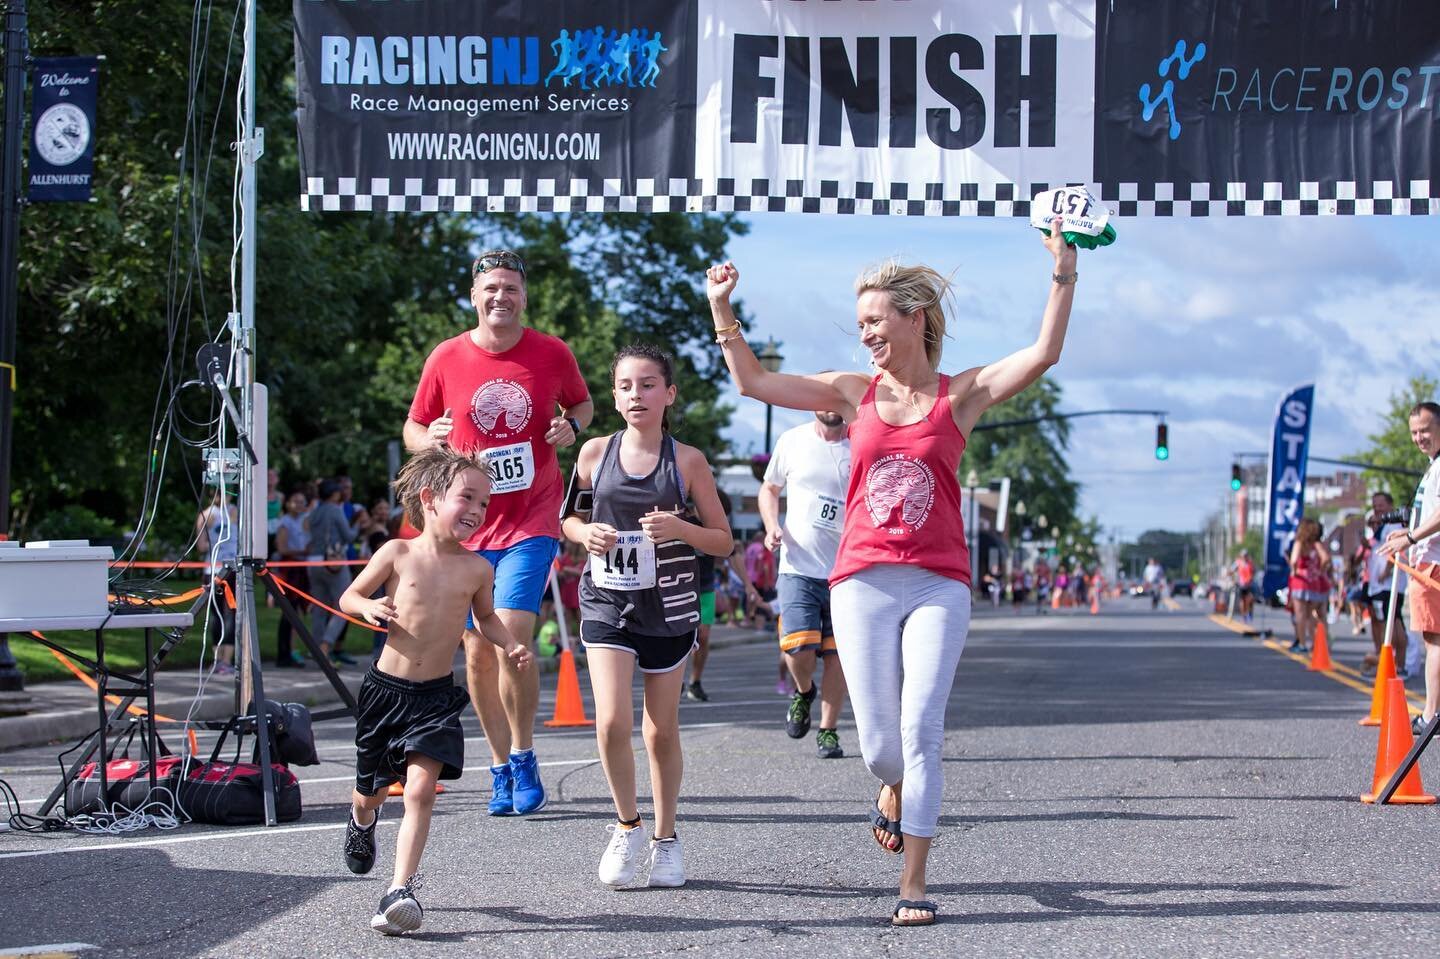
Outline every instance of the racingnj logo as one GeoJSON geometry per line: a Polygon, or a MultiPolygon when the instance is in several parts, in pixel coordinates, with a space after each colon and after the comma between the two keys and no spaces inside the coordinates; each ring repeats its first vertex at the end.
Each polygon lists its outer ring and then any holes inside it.
{"type": "Polygon", "coordinates": [[[387,134],[390,160],[495,161],[597,160],[601,157],[600,134],[503,133],[487,132],[470,134],[452,133],[418,133],[392,132],[387,134]]]}

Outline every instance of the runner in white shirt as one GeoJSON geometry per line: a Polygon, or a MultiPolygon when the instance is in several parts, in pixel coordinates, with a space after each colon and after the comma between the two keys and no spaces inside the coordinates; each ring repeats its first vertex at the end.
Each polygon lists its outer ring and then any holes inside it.
{"type": "MultiPolygon", "coordinates": [[[[1380,550],[1385,556],[1395,556],[1408,551],[1408,564],[1430,579],[1440,579],[1440,519],[1440,406],[1433,402],[1421,402],[1411,409],[1408,420],[1412,440],[1431,462],[1416,491],[1414,515],[1409,529],[1401,528],[1390,533],[1380,550]]],[[[1422,634],[1425,645],[1425,703],[1421,721],[1428,723],[1440,709],[1440,590],[1428,585],[1417,577],[1408,590],[1411,627],[1422,634]]]]}
{"type": "Polygon", "coordinates": [[[833,637],[828,579],[835,561],[844,519],[844,506],[850,471],[850,449],[845,422],[838,413],[816,412],[814,421],[781,434],[767,468],[757,503],[766,529],[766,548],[781,548],[777,585],[781,610],[780,645],[797,688],[787,712],[786,731],[791,738],[803,738],[811,727],[810,710],[816,695],[814,676],[818,660],[825,661],[820,687],[821,712],[816,751],[820,758],[842,758],[836,727],[847,689],[833,637]],[[780,520],[779,500],[783,488],[787,499],[784,523],[780,520]]]}

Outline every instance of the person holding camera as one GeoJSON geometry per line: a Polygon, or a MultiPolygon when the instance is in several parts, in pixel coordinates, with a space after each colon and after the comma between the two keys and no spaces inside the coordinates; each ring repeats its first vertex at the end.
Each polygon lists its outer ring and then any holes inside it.
{"type": "Polygon", "coordinates": [[[1431,462],[1416,489],[1412,525],[1408,528],[1400,526],[1389,533],[1378,551],[1386,557],[1397,557],[1403,552],[1408,553],[1408,564],[1425,578],[1416,577],[1408,591],[1411,627],[1421,633],[1425,646],[1425,702],[1422,715],[1416,723],[1429,723],[1440,709],[1440,589],[1427,583],[1440,577],[1440,490],[1440,404],[1426,400],[1415,405],[1409,413],[1408,424],[1412,440],[1431,462]]]}

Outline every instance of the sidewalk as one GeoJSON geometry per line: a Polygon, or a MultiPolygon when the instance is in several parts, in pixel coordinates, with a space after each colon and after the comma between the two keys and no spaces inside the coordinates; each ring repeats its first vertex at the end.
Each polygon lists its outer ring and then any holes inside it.
{"type": "MultiPolygon", "coordinates": [[[[95,692],[78,680],[61,680],[26,686],[33,703],[32,711],[24,715],[0,717],[0,751],[77,739],[98,728],[98,712],[95,692]]],[[[316,709],[341,702],[322,672],[311,662],[306,669],[264,669],[263,676],[265,698],[280,702],[299,702],[316,709]]],[[[195,668],[160,671],[156,677],[156,713],[173,719],[185,720],[196,694],[198,674],[195,668]]],[[[211,676],[195,713],[196,720],[223,719],[234,712],[235,683],[231,677],[211,676]]],[[[712,650],[750,643],[774,642],[773,633],[728,626],[714,626],[710,637],[712,650]]],[[[352,694],[356,693],[369,663],[363,660],[364,665],[336,667],[352,694]]],[[[465,685],[463,652],[456,654],[455,673],[456,684],[465,685]]],[[[542,675],[553,674],[559,666],[554,658],[537,662],[542,675]]]]}

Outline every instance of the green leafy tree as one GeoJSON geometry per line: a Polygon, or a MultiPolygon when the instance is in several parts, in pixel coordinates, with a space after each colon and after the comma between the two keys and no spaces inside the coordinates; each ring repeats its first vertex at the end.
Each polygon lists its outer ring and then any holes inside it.
{"type": "Polygon", "coordinates": [[[1052,416],[1059,412],[1061,388],[1052,378],[1043,377],[1027,389],[987,411],[971,434],[961,471],[975,470],[983,482],[1007,476],[1011,479],[1010,499],[1012,511],[1016,503],[1025,502],[1028,523],[1034,525],[1043,514],[1050,528],[1079,531],[1078,506],[1079,484],[1073,480],[1065,457],[1070,435],[1069,423],[1064,420],[1047,420],[1023,425],[986,429],[987,424],[1052,416]]]}
{"type": "MultiPolygon", "coordinates": [[[[1392,393],[1388,409],[1382,418],[1379,429],[1368,436],[1369,445],[1352,457],[1358,461],[1418,473],[1425,468],[1424,456],[1419,452],[1409,434],[1408,413],[1419,402],[1436,401],[1440,394],[1440,381],[1419,373],[1410,379],[1404,388],[1392,393]]],[[[1365,471],[1364,476],[1369,489],[1392,491],[1397,503],[1408,502],[1408,495],[1415,483],[1403,476],[1375,471],[1365,471]]]]}
{"type": "MultiPolygon", "coordinates": [[[[93,203],[32,205],[22,218],[13,527],[22,533],[66,504],[79,503],[101,518],[133,525],[157,479],[164,489],[152,503],[160,539],[184,543],[199,499],[198,446],[207,445],[220,411],[212,395],[193,383],[195,349],[222,334],[231,298],[234,99],[241,40],[236,10],[205,4],[147,4],[141,29],[134,0],[31,0],[31,50],[40,55],[103,53],[93,203]],[[175,433],[157,433],[158,415],[173,406],[180,415],[175,433]]],[[[601,414],[595,429],[614,427],[607,370],[616,346],[631,339],[653,340],[677,355],[684,440],[717,451],[728,412],[718,401],[720,379],[713,350],[698,349],[708,337],[702,267],[723,258],[726,241],[744,228],[733,216],[582,215],[551,217],[312,213],[299,210],[291,3],[261,0],[257,36],[257,124],[266,129],[266,152],[258,167],[256,371],[269,388],[269,452],[286,485],[348,469],[360,497],[380,492],[387,478],[385,446],[397,438],[425,356],[433,346],[476,322],[468,303],[470,259],[487,242],[514,242],[530,263],[530,322],[565,338],[577,355],[601,414]]]]}

